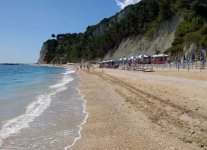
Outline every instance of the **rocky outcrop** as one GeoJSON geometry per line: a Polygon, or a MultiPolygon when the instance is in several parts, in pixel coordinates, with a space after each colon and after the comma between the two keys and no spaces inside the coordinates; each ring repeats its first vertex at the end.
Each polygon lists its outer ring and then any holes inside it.
{"type": "Polygon", "coordinates": [[[135,37],[130,37],[122,41],[120,45],[115,49],[111,50],[105,57],[104,59],[110,59],[114,58],[117,59],[123,57],[128,57],[130,56],[143,54],[154,55],[158,50],[160,53],[164,53],[167,49],[171,47],[173,45],[171,45],[174,40],[175,34],[174,36],[177,27],[183,20],[183,18],[179,16],[175,16],[170,19],[162,23],[159,28],[155,31],[154,31],[152,39],[144,35],[139,35],[135,37]]]}
{"type": "Polygon", "coordinates": [[[38,64],[45,64],[46,62],[45,63],[44,59],[48,51],[47,49],[47,45],[46,42],[44,42],[41,48],[40,53],[40,57],[38,61],[38,64]]]}

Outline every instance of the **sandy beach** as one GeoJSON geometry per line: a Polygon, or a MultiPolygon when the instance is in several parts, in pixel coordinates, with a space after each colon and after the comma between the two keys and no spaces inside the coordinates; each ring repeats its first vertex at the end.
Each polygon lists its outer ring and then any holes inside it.
{"type": "Polygon", "coordinates": [[[119,149],[128,150],[192,150],[207,149],[207,105],[206,101],[207,77],[207,72],[167,71],[157,71],[150,73],[109,69],[103,69],[103,73],[101,69],[93,69],[89,71],[85,70],[79,70],[78,74],[81,80],[81,84],[79,88],[87,101],[86,109],[89,114],[86,124],[83,125],[83,129],[81,133],[81,139],[74,145],[73,149],[78,150],[121,150],[119,149]]]}

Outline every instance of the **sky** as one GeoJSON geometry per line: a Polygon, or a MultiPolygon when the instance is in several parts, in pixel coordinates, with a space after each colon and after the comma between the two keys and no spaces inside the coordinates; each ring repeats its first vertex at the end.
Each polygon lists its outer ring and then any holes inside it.
{"type": "Polygon", "coordinates": [[[134,4],[140,0],[0,0],[0,63],[34,63],[38,61],[39,55],[40,50],[43,42],[50,38],[51,38],[51,34],[74,33],[84,32],[87,26],[96,24],[103,19],[111,16],[118,12],[129,4],[134,4]]]}

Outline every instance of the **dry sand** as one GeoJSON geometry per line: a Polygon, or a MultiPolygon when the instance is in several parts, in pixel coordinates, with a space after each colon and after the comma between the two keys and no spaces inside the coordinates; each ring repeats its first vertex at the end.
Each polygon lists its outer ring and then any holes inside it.
{"type": "Polygon", "coordinates": [[[82,137],[75,145],[72,149],[79,150],[150,150],[182,150],[207,149],[207,80],[207,72],[198,73],[192,72],[190,73],[186,72],[164,71],[157,71],[153,73],[148,73],[108,69],[101,70],[97,69],[94,69],[89,72],[85,70],[79,70],[78,73],[81,79],[80,91],[86,96],[87,104],[87,111],[89,115],[87,123],[83,125],[83,129],[81,133],[82,137]]]}

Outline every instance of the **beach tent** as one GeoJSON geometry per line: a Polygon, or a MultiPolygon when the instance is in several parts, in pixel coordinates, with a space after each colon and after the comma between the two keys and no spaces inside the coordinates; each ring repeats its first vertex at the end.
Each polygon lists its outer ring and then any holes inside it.
{"type": "Polygon", "coordinates": [[[150,57],[144,54],[143,54],[136,57],[141,58],[145,58],[150,57]]]}
{"type": "Polygon", "coordinates": [[[152,58],[152,63],[155,64],[165,64],[167,60],[167,56],[168,58],[169,56],[165,54],[159,54],[157,55],[153,55],[152,58]]]}
{"type": "Polygon", "coordinates": [[[151,56],[155,58],[156,57],[168,57],[168,55],[164,54],[157,54],[159,55],[155,55],[151,56]]]}
{"type": "Polygon", "coordinates": [[[132,60],[136,58],[135,56],[132,56],[128,59],[132,60]]]}

